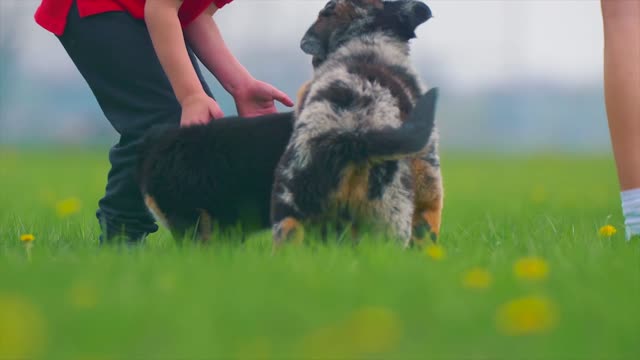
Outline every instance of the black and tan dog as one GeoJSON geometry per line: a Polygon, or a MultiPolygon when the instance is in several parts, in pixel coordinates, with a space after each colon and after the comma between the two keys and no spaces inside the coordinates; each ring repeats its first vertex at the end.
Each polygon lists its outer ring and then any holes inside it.
{"type": "Polygon", "coordinates": [[[271,215],[273,236],[276,245],[289,238],[303,236],[305,223],[318,224],[347,222],[358,227],[362,222],[380,224],[407,247],[412,237],[418,243],[429,237],[435,240],[439,231],[443,194],[437,149],[437,134],[434,123],[437,89],[426,91],[409,60],[409,40],[415,37],[415,28],[431,18],[431,9],[420,1],[335,0],[327,3],[301,41],[301,50],[313,56],[314,76],[305,88],[297,105],[293,134],[276,170],[272,199],[271,215]]]}
{"type": "Polygon", "coordinates": [[[241,226],[244,231],[268,229],[270,225],[270,197],[275,167],[284,150],[292,132],[293,111],[251,118],[229,117],[212,121],[208,124],[182,128],[175,126],[157,126],[147,135],[139,156],[138,181],[148,209],[161,224],[169,229],[176,240],[193,237],[205,242],[209,239],[215,223],[221,232],[241,226]]]}

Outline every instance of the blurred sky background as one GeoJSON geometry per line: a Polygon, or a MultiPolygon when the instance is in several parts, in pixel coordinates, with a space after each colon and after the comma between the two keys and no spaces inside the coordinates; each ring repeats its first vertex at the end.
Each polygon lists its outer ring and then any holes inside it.
{"type": "MultiPolygon", "coordinates": [[[[418,38],[412,41],[412,58],[426,83],[442,88],[438,112],[443,149],[505,151],[570,151],[609,152],[610,144],[606,120],[602,87],[603,39],[599,0],[426,0],[435,17],[417,30],[418,38]]],[[[118,137],[103,116],[89,89],[54,36],[35,24],[32,16],[40,0],[0,0],[0,144],[112,144],[118,137]]],[[[311,74],[310,59],[298,49],[300,38],[325,4],[325,0],[236,0],[214,15],[229,46],[240,60],[256,77],[280,88],[294,98],[298,88],[311,74]]],[[[229,115],[235,114],[234,103],[208,72],[207,77],[225,113],[229,115]]]]}

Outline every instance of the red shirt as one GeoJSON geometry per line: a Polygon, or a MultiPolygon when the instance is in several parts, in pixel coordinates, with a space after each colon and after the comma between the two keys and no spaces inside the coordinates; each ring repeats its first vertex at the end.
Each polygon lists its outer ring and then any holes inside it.
{"type": "MultiPolygon", "coordinates": [[[[62,35],[65,27],[68,13],[74,0],[42,0],[34,16],[36,22],[45,29],[57,35],[62,35]]],[[[135,18],[140,19],[144,19],[144,8],[145,0],[75,0],[81,17],[88,16],[111,11],[126,11],[135,18]]],[[[179,11],[179,17],[183,27],[187,25],[196,18],[212,3],[221,8],[234,0],[184,0],[179,11]]]]}

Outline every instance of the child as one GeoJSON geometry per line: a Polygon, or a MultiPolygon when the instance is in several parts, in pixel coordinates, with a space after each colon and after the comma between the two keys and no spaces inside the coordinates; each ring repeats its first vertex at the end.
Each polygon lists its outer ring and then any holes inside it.
{"type": "Polygon", "coordinates": [[[223,114],[204,80],[196,61],[196,56],[234,98],[238,115],[248,117],[276,112],[275,99],[290,108],[294,104],[286,94],[268,84],[254,79],[227,48],[212,16],[217,10],[234,0],[43,0],[35,14],[36,23],[56,35],[92,91],[105,116],[120,136],[119,142],[111,148],[109,158],[111,165],[104,197],[100,201],[96,215],[103,231],[99,241],[110,241],[122,235],[127,242],[137,242],[159,229],[146,208],[134,178],[138,147],[147,130],[155,124],[168,123],[184,126],[207,123],[211,118],[221,118],[223,114]]]}

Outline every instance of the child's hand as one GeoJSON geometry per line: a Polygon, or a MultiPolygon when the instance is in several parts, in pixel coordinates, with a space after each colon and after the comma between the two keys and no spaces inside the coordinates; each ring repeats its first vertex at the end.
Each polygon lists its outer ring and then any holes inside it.
{"type": "Polygon", "coordinates": [[[289,107],[294,106],[293,102],[285,93],[266,83],[258,80],[254,80],[248,84],[249,85],[237,91],[234,97],[238,114],[243,117],[251,117],[268,114],[276,113],[277,111],[274,101],[276,100],[289,107]]]}
{"type": "Polygon", "coordinates": [[[224,116],[224,114],[218,105],[216,101],[204,93],[190,96],[185,99],[182,104],[181,127],[184,127],[199,124],[208,124],[212,118],[216,119],[224,116]]]}

